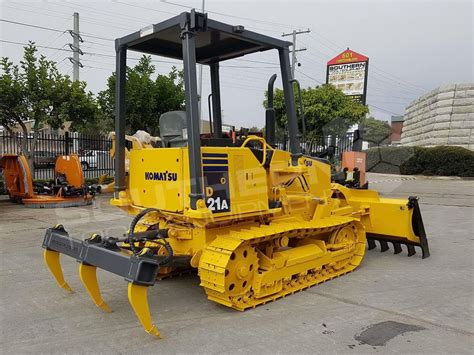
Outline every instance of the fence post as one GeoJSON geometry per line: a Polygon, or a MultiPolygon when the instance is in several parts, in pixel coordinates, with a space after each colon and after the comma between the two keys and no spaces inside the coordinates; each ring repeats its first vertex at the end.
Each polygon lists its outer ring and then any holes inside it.
{"type": "Polygon", "coordinates": [[[363,145],[363,133],[362,129],[358,129],[354,131],[353,136],[352,151],[354,151],[358,152],[362,151],[363,145]]]}
{"type": "Polygon", "coordinates": [[[70,140],[69,133],[70,132],[66,131],[64,136],[65,148],[64,150],[65,154],[65,155],[69,155],[69,146],[70,140]]]}

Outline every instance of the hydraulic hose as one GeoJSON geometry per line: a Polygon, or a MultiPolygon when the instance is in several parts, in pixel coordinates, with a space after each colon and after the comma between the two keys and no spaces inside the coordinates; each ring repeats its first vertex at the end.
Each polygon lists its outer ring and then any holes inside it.
{"type": "MultiPolygon", "coordinates": [[[[131,252],[135,255],[139,254],[141,250],[137,249],[134,244],[136,240],[135,241],[134,232],[135,228],[139,221],[146,215],[151,212],[162,212],[155,208],[147,208],[136,215],[132,220],[126,242],[130,245],[131,252]]],[[[161,235],[157,235],[156,238],[161,239],[165,242],[160,244],[164,246],[168,253],[167,257],[160,262],[160,264],[166,263],[170,260],[173,255],[173,250],[170,244],[166,241],[165,237],[161,235]]]]}

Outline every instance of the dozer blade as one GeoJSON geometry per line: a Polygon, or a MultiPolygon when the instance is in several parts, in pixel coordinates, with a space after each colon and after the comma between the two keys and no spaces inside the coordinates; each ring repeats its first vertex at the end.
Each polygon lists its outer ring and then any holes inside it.
{"type": "Polygon", "coordinates": [[[94,303],[100,308],[109,313],[113,311],[109,307],[104,301],[101,296],[96,274],[96,267],[88,265],[81,263],[79,267],[79,272],[80,278],[83,284],[94,303]]]}
{"type": "Polygon", "coordinates": [[[150,334],[161,337],[160,333],[152,321],[148,303],[147,291],[148,287],[146,286],[142,286],[130,283],[128,285],[128,298],[131,305],[136,315],[145,331],[150,334]]]}
{"type": "Polygon", "coordinates": [[[420,247],[422,251],[422,259],[430,257],[428,242],[417,197],[410,196],[407,200],[401,199],[381,198],[377,192],[372,190],[361,190],[350,189],[334,183],[332,186],[335,197],[346,200],[349,205],[355,210],[361,212],[361,220],[366,230],[368,249],[371,250],[376,247],[376,241],[380,242],[380,247],[382,252],[389,250],[389,243],[393,244],[394,253],[399,254],[402,250],[402,244],[406,245],[409,257],[416,254],[415,247],[420,247]]]}
{"type": "Polygon", "coordinates": [[[395,242],[393,242],[394,252],[394,254],[398,254],[402,252],[402,248],[400,244],[401,243],[395,242]]]}
{"type": "MultiPolygon", "coordinates": [[[[393,244],[394,254],[399,254],[402,250],[401,244],[406,244],[409,258],[417,253],[415,247],[416,246],[420,247],[422,251],[422,258],[424,259],[430,257],[428,242],[419,206],[417,197],[409,197],[406,206],[407,211],[411,214],[411,222],[405,226],[407,230],[404,236],[373,233],[368,230],[367,237],[370,250],[371,243],[375,248],[375,240],[379,241],[381,247],[381,251],[384,252],[389,249],[388,241],[393,244]]],[[[400,210],[404,212],[404,206],[400,206],[400,210]]],[[[400,223],[405,222],[401,220],[400,223]]]]}

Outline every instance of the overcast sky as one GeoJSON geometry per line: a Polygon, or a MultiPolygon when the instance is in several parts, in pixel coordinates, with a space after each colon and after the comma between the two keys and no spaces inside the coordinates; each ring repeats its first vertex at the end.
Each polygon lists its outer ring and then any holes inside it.
{"type": "MultiPolygon", "coordinates": [[[[442,84],[473,82],[473,34],[473,1],[337,1],[333,0],[321,1],[229,1],[205,0],[209,17],[232,24],[241,24],[254,31],[277,37],[294,29],[310,29],[311,33],[298,35],[297,48],[306,47],[306,51],[298,53],[298,59],[301,64],[296,75],[303,87],[314,86],[325,80],[326,62],[347,47],[370,58],[368,85],[368,102],[371,114],[380,119],[388,120],[391,115],[402,114],[410,101],[442,84]]],[[[86,81],[90,90],[95,93],[105,88],[107,78],[114,69],[114,39],[125,35],[153,23],[157,23],[192,7],[201,8],[201,0],[139,1],[120,0],[116,1],[0,1],[0,18],[64,31],[72,28],[72,13],[76,11],[80,13],[80,28],[83,38],[81,62],[84,66],[80,73],[80,79],[86,81]]],[[[241,127],[264,126],[263,94],[269,77],[280,70],[273,65],[278,59],[276,50],[244,57],[259,62],[227,61],[221,69],[221,90],[224,122],[241,127]]],[[[40,52],[57,61],[60,71],[72,75],[72,65],[67,58],[72,54],[56,48],[66,49],[71,40],[70,34],[0,22],[0,40],[25,43],[31,40],[42,46],[51,47],[55,49],[40,48],[40,52]]],[[[18,62],[22,56],[22,45],[0,42],[0,54],[18,62]]],[[[210,92],[209,73],[205,67],[203,78],[203,98],[210,92]]],[[[171,65],[155,62],[158,73],[167,73],[171,65]]],[[[207,117],[207,105],[203,106],[203,117],[207,117]]]]}

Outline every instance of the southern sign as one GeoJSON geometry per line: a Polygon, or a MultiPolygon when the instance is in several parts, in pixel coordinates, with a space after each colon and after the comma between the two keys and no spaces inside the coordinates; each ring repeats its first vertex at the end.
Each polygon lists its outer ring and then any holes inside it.
{"type": "Polygon", "coordinates": [[[327,68],[326,83],[332,85],[341,90],[344,94],[353,98],[353,100],[361,103],[365,105],[366,103],[367,76],[368,72],[368,64],[369,58],[365,56],[348,49],[327,62],[327,68]]]}

